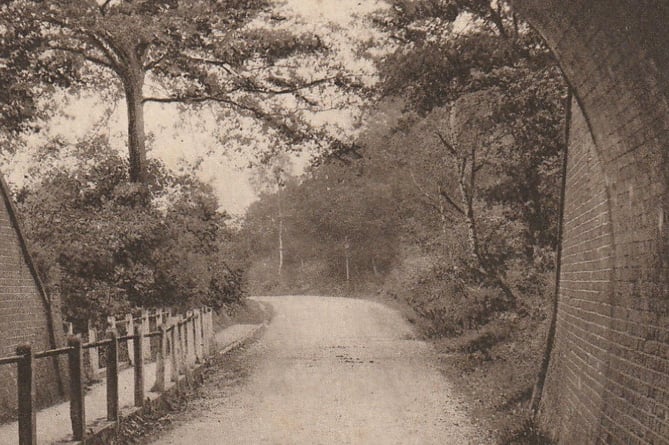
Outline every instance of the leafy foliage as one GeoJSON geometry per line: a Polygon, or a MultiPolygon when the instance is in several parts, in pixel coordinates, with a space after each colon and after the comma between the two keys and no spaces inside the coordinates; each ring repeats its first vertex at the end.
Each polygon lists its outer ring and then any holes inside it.
{"type": "Polygon", "coordinates": [[[109,148],[105,140],[99,138],[81,143],[74,149],[84,160],[72,168],[58,167],[34,187],[18,191],[19,208],[34,255],[49,289],[62,295],[65,318],[83,325],[88,318],[100,321],[107,315],[132,307],[162,305],[192,306],[206,304],[218,309],[241,298],[239,271],[229,268],[219,253],[232,234],[210,188],[189,176],[174,176],[157,162],[150,163],[148,187],[128,183],[127,162],[109,148]]]}
{"type": "MultiPolygon", "coordinates": [[[[382,98],[355,142],[358,156],[345,158],[344,162],[315,166],[307,177],[296,180],[281,193],[291,208],[286,230],[296,227],[287,248],[305,261],[294,273],[312,286],[326,285],[341,289],[345,238],[352,240],[351,261],[356,265],[353,287],[368,291],[382,286],[409,303],[422,317],[432,321],[426,330],[436,335],[453,334],[488,323],[507,310],[541,317],[548,273],[553,267],[559,188],[559,174],[564,146],[564,117],[565,85],[548,49],[528,27],[518,20],[505,2],[432,0],[397,1],[389,14],[376,16],[376,23],[394,37],[396,50],[378,61],[381,78],[379,89],[382,98]],[[310,272],[318,276],[304,278],[310,272]]],[[[274,255],[275,244],[265,241],[272,231],[265,222],[272,213],[272,194],[267,194],[248,212],[246,229],[258,247],[252,256],[257,264],[274,255]]]]}
{"type": "Polygon", "coordinates": [[[272,22],[271,2],[264,0],[226,1],[202,0],[147,0],[139,1],[117,0],[98,1],[72,0],[44,3],[37,0],[10,0],[0,5],[0,40],[8,95],[0,103],[19,104],[17,108],[7,107],[6,120],[19,121],[30,116],[37,82],[84,83],[102,88],[115,86],[125,95],[128,113],[128,146],[130,154],[130,180],[143,181],[147,172],[143,114],[143,107],[146,102],[177,103],[191,105],[213,102],[263,122],[277,134],[299,142],[309,137],[299,113],[288,111],[276,97],[290,95],[290,102],[303,109],[318,109],[318,95],[308,95],[306,89],[322,86],[332,80],[328,76],[316,78],[313,71],[300,69],[301,57],[324,52],[324,46],[317,36],[291,32],[287,27],[272,22]]]}

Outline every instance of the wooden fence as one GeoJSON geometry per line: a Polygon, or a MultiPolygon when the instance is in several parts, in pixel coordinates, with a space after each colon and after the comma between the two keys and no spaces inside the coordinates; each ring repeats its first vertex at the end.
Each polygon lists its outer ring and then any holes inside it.
{"type": "Polygon", "coordinates": [[[101,341],[96,330],[89,328],[88,341],[84,343],[81,335],[74,335],[70,329],[67,346],[35,353],[29,343],[17,347],[15,356],[0,358],[0,365],[17,364],[18,410],[18,429],[19,445],[36,445],[36,430],[35,390],[33,366],[36,359],[67,355],[69,374],[70,415],[74,440],[82,441],[86,433],[86,417],[84,383],[87,377],[99,375],[104,371],[106,378],[107,420],[118,422],[120,409],[119,396],[119,366],[123,361],[119,353],[121,345],[127,345],[127,362],[134,368],[134,406],[141,407],[145,401],[145,361],[154,360],[156,364],[155,381],[151,391],[161,392],[167,390],[168,380],[177,383],[182,375],[189,381],[192,368],[213,353],[214,343],[213,312],[209,307],[190,311],[183,315],[172,315],[171,311],[160,310],[152,314],[144,310],[140,318],[134,318],[130,315],[118,321],[113,316],[108,319],[109,328],[101,341]],[[88,366],[84,366],[84,357],[88,358],[88,366]],[[102,357],[104,362],[104,369],[99,365],[102,357]],[[120,327],[125,335],[119,335],[120,327]],[[99,355],[104,350],[104,356],[99,355]]]}

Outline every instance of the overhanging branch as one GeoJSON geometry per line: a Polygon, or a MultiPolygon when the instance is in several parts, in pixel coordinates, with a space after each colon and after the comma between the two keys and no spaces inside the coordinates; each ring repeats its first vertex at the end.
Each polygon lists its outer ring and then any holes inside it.
{"type": "Polygon", "coordinates": [[[48,48],[55,51],[62,51],[78,55],[82,57],[86,60],[97,65],[107,68],[115,72],[118,72],[113,64],[110,62],[101,58],[96,57],[87,53],[83,50],[64,46],[49,44],[48,48]]]}

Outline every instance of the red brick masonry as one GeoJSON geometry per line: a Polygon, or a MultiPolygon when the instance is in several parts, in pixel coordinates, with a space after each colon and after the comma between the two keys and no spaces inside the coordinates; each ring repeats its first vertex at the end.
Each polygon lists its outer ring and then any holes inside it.
{"type": "Polygon", "coordinates": [[[576,97],[571,125],[567,183],[562,267],[556,339],[542,400],[541,415],[542,425],[564,444],[616,443],[633,444],[669,444],[669,36],[669,2],[657,0],[512,0],[516,8],[544,37],[556,55],[576,97]]]}
{"type": "MultiPolygon", "coordinates": [[[[31,342],[34,351],[41,351],[64,345],[64,338],[58,308],[51,309],[51,304],[36,273],[34,266],[26,249],[7,187],[4,180],[0,180],[0,356],[15,355],[17,345],[27,342],[31,342]]],[[[45,406],[63,398],[62,384],[64,376],[56,358],[37,359],[35,368],[36,398],[38,406],[45,406]]],[[[16,365],[2,365],[0,369],[0,417],[4,418],[13,415],[17,408],[16,365]]]]}

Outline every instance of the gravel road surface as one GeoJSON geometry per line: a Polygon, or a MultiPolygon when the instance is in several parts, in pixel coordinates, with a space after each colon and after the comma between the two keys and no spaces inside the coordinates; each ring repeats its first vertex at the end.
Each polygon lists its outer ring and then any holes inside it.
{"type": "Polygon", "coordinates": [[[453,445],[486,443],[466,415],[450,384],[432,365],[434,355],[429,345],[414,339],[411,328],[398,313],[378,303],[353,299],[309,296],[259,297],[275,308],[275,317],[262,338],[242,353],[246,376],[230,384],[230,372],[216,376],[206,385],[203,399],[195,403],[189,415],[177,421],[173,429],[156,438],[156,444],[299,444],[378,444],[453,445]]]}

